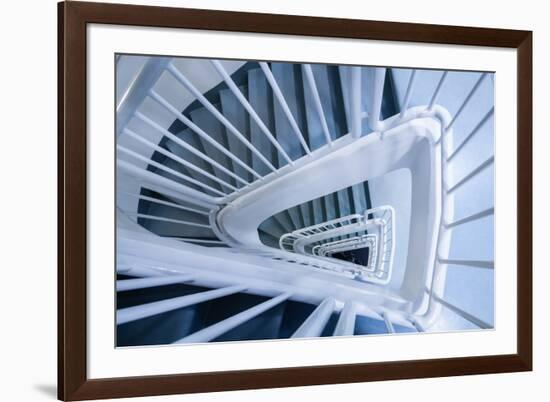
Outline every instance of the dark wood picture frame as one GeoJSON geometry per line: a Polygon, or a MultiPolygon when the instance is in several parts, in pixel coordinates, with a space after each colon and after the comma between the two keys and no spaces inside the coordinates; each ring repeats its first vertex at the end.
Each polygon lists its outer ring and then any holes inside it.
{"type": "Polygon", "coordinates": [[[511,30],[294,16],[96,3],[71,2],[58,3],[58,306],[58,398],[64,400],[75,400],[202,392],[325,384],[524,371],[532,370],[532,32],[511,30]],[[504,355],[320,366],[119,378],[88,379],[86,371],[86,257],[87,253],[86,238],[87,185],[86,172],[86,26],[90,23],[197,29],[381,40],[497,47],[517,49],[517,155],[518,159],[517,232],[517,354],[504,355]]]}

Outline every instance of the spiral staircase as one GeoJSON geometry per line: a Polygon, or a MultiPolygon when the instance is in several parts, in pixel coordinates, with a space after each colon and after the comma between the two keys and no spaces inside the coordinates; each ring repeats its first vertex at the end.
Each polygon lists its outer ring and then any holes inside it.
{"type": "Polygon", "coordinates": [[[205,342],[480,329],[494,327],[493,296],[493,75],[485,73],[266,62],[250,62],[118,55],[117,63],[117,346],[205,342]]]}

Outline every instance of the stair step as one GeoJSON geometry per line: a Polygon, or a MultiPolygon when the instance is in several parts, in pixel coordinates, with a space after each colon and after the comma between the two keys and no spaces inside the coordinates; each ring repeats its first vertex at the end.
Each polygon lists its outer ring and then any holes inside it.
{"type": "MultiPolygon", "coordinates": [[[[285,63],[272,63],[271,68],[274,76],[293,116],[302,134],[307,138],[307,122],[305,113],[303,87],[300,66],[295,64],[285,63]]],[[[273,104],[274,104],[276,135],[278,141],[285,150],[291,159],[295,160],[306,154],[297,136],[287,118],[278,100],[274,99],[273,104]]],[[[279,156],[280,165],[286,164],[286,161],[279,156]]]]}
{"type": "Polygon", "coordinates": [[[265,230],[261,228],[257,229],[259,230],[260,239],[264,245],[275,248],[279,249],[279,242],[280,234],[279,236],[275,236],[269,233],[265,230]]]}
{"type": "Polygon", "coordinates": [[[311,214],[310,209],[311,207],[309,203],[304,203],[298,206],[299,209],[300,207],[301,216],[303,220],[303,227],[307,227],[312,225],[311,214]]]}
{"type": "Polygon", "coordinates": [[[268,219],[259,226],[258,230],[262,231],[265,234],[273,237],[277,239],[287,232],[284,228],[277,220],[273,219],[268,219]]]}
{"type": "Polygon", "coordinates": [[[277,220],[285,229],[287,233],[292,231],[295,230],[293,222],[287,210],[279,213],[273,216],[273,218],[277,220]]]}
{"type": "MultiPolygon", "coordinates": [[[[190,113],[191,120],[203,130],[214,140],[225,148],[229,148],[226,132],[224,127],[209,111],[201,107],[190,113]]],[[[199,137],[201,143],[206,155],[207,155],[229,171],[233,171],[232,168],[233,168],[231,160],[225,155],[206,141],[199,137]]],[[[213,169],[215,176],[235,186],[237,185],[236,180],[218,168],[213,167],[213,169]]]]}
{"type": "Polygon", "coordinates": [[[353,214],[360,214],[364,213],[367,208],[367,206],[364,187],[362,183],[361,184],[357,184],[351,187],[352,198],[353,204],[353,214]]]}
{"type": "MultiPolygon", "coordinates": [[[[335,66],[319,65],[311,65],[314,78],[331,139],[333,140],[345,134],[347,128],[345,120],[345,113],[338,71],[335,66]]],[[[326,139],[322,127],[321,122],[308,81],[303,79],[309,144],[312,150],[316,149],[326,144],[326,139]]]]}
{"type": "MultiPolygon", "coordinates": [[[[232,92],[228,89],[224,89],[219,92],[222,111],[224,115],[246,139],[250,141],[250,126],[249,117],[247,112],[232,92]]],[[[226,131],[226,135],[230,152],[237,157],[248,166],[252,166],[252,151],[236,137],[226,131]]],[[[251,182],[253,179],[252,175],[241,166],[234,161],[231,161],[232,167],[232,171],[245,180],[251,182]]],[[[245,87],[238,87],[245,96],[247,91],[245,87]]]]}
{"type": "Polygon", "coordinates": [[[311,201],[312,205],[313,224],[319,224],[326,221],[326,216],[324,212],[324,206],[322,200],[322,198],[317,198],[311,201]]]}
{"type": "MultiPolygon", "coordinates": [[[[209,163],[205,162],[201,157],[195,155],[191,152],[172,141],[168,140],[165,143],[166,148],[171,152],[197,167],[213,175],[214,171],[209,163]]],[[[198,135],[191,130],[187,128],[176,134],[176,136],[200,152],[204,153],[204,149],[199,139],[198,135]]],[[[208,178],[192,169],[186,169],[189,176],[205,184],[218,190],[223,191],[220,184],[208,178]]],[[[171,164],[177,162],[169,162],[170,158],[165,158],[165,165],[171,164]]],[[[204,189],[197,186],[196,188],[200,191],[204,191],[204,189]]]]}
{"type": "Polygon", "coordinates": [[[350,200],[349,193],[346,188],[342,190],[338,191],[336,194],[338,206],[338,217],[342,217],[347,216],[351,214],[351,205],[350,200]]]}
{"type": "Polygon", "coordinates": [[[337,205],[335,195],[331,193],[323,197],[324,207],[325,205],[326,216],[327,220],[332,220],[337,218],[337,205]]]}
{"type": "Polygon", "coordinates": [[[357,335],[383,334],[386,334],[388,331],[385,322],[381,319],[377,319],[365,316],[359,316],[359,314],[356,318],[355,329],[354,334],[357,335]]]}
{"type": "Polygon", "coordinates": [[[342,95],[343,95],[343,100],[344,110],[346,125],[346,131],[349,132],[351,131],[350,121],[351,121],[350,111],[349,96],[349,68],[346,66],[338,66],[338,70],[340,78],[342,95]]]}
{"type": "MultiPolygon", "coordinates": [[[[257,68],[248,71],[248,100],[260,118],[273,135],[275,135],[275,129],[273,105],[273,96],[272,91],[261,69],[257,68]]],[[[273,145],[253,119],[250,117],[250,139],[252,144],[276,167],[280,167],[277,151],[273,145]]],[[[257,156],[252,155],[252,165],[253,169],[263,176],[271,172],[269,169],[257,156]]]]}

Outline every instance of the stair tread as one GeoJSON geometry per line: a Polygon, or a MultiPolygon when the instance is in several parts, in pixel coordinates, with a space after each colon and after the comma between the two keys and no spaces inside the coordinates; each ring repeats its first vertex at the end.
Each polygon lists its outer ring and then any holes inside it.
{"type": "MultiPolygon", "coordinates": [[[[190,112],[190,117],[193,122],[208,134],[211,138],[222,146],[227,149],[228,145],[227,137],[224,126],[220,123],[213,114],[204,108],[200,107],[190,112]]],[[[232,172],[232,164],[230,159],[207,141],[199,137],[199,139],[206,154],[222,166],[232,172]]],[[[235,179],[231,177],[217,167],[212,167],[213,170],[216,177],[229,183],[234,186],[236,185],[235,179]]],[[[225,186],[224,189],[228,190],[225,186]]]]}
{"type": "MultiPolygon", "coordinates": [[[[195,155],[191,152],[178,144],[170,140],[165,142],[166,149],[185,160],[196,167],[209,173],[214,175],[214,172],[210,164],[205,161],[200,157],[195,155]]],[[[175,135],[180,139],[197,150],[204,153],[204,149],[201,144],[198,138],[198,135],[191,130],[187,128],[175,135]]],[[[187,169],[189,176],[209,186],[221,191],[222,189],[220,184],[201,174],[192,169],[187,169]]],[[[168,162],[169,158],[166,159],[166,164],[172,164],[172,162],[168,162]]],[[[196,187],[200,191],[204,191],[204,188],[196,187]]]]}
{"type": "MultiPolygon", "coordinates": [[[[250,141],[250,128],[247,112],[233,93],[228,89],[223,89],[219,91],[222,113],[245,138],[250,141]]],[[[236,137],[232,133],[228,133],[226,128],[226,135],[230,152],[247,165],[251,167],[251,150],[236,137]]],[[[242,178],[247,181],[252,181],[251,174],[244,168],[234,161],[231,161],[232,167],[232,171],[242,178]]],[[[246,95],[246,87],[240,87],[241,92],[246,95]]]]}
{"type": "MultiPolygon", "coordinates": [[[[274,135],[275,131],[273,105],[273,95],[268,83],[263,73],[260,68],[248,70],[248,101],[270,132],[274,135]]],[[[254,120],[250,116],[250,139],[252,144],[276,167],[280,167],[276,149],[254,120]]],[[[268,174],[270,170],[256,155],[252,155],[252,167],[262,176],[268,174]]]]}
{"type": "MultiPolygon", "coordinates": [[[[303,87],[301,75],[298,65],[287,63],[272,63],[271,66],[273,74],[277,82],[291,112],[302,134],[307,133],[307,125],[303,102],[303,87]]],[[[277,140],[285,150],[291,159],[295,160],[306,154],[278,100],[274,99],[274,109],[276,133],[277,140]]],[[[285,163],[279,155],[279,161],[281,165],[285,163]]]]}

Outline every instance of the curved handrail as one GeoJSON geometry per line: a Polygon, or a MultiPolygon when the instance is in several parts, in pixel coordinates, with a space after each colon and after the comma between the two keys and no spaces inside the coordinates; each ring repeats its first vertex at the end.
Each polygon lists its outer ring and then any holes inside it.
{"type": "MultiPolygon", "coordinates": [[[[372,76],[370,109],[368,115],[360,110],[358,100],[361,95],[360,90],[352,85],[353,95],[351,100],[355,106],[352,111],[354,124],[353,134],[346,134],[346,144],[361,137],[357,129],[361,120],[367,117],[369,126],[374,132],[370,135],[378,135],[383,138],[385,132],[417,119],[431,118],[437,121],[440,127],[439,139],[434,139],[434,144],[439,146],[439,156],[441,161],[439,178],[441,187],[439,198],[441,210],[439,211],[435,258],[430,263],[431,267],[426,281],[428,298],[425,310],[422,314],[412,314],[410,320],[416,327],[429,326],[441,308],[437,290],[445,280],[446,268],[450,260],[444,259],[448,251],[450,230],[460,224],[495,213],[493,208],[451,223],[454,208],[452,196],[446,185],[447,164],[461,150],[462,144],[448,157],[446,137],[452,133],[452,126],[468,102],[488,74],[483,73],[452,118],[447,110],[436,104],[437,96],[447,75],[443,73],[429,105],[405,108],[399,113],[382,121],[379,120],[385,69],[377,67],[372,76]]],[[[309,152],[280,169],[275,169],[255,182],[246,184],[240,188],[231,188],[233,191],[221,197],[215,197],[182,185],[174,181],[148,171],[143,171],[136,166],[124,161],[117,161],[119,167],[145,181],[172,192],[177,192],[183,200],[210,210],[210,225],[217,235],[231,245],[231,239],[224,239],[224,232],[216,217],[228,204],[256,188],[264,186],[296,169],[338,149],[338,145],[330,141],[330,135],[325,132],[327,144],[315,151],[316,155],[309,152]]],[[[124,99],[117,111],[117,135],[122,132],[145,97],[151,96],[151,89],[160,76],[167,68],[183,82],[187,83],[186,79],[170,62],[170,58],[152,62],[148,68],[152,72],[145,74],[147,69],[142,70],[141,77],[124,99]]],[[[295,231],[280,238],[280,245],[283,250],[296,251],[294,245],[303,238],[303,233],[295,231]]],[[[488,118],[493,112],[493,108],[482,120],[464,142],[473,136],[475,132],[488,118]]],[[[408,106],[414,75],[410,79],[404,104],[408,106]]],[[[395,251],[394,242],[392,237],[389,268],[390,274],[395,251]]],[[[262,155],[248,142],[244,140],[244,145],[248,147],[263,160],[262,155]]],[[[464,178],[464,182],[477,175],[481,169],[475,169],[472,173],[464,178]]],[[[231,126],[229,130],[241,140],[239,132],[231,126]]],[[[310,228],[313,234],[323,232],[320,227],[310,228]]],[[[155,100],[169,103],[154,92],[155,100]]],[[[262,67],[267,76],[271,76],[268,65],[262,67]]],[[[491,158],[483,164],[483,169],[495,161],[491,158]]],[[[216,118],[224,120],[224,116],[212,110],[216,118]]],[[[359,70],[353,70],[356,83],[359,70]]],[[[392,213],[392,228],[396,213],[392,213]]],[[[284,97],[279,97],[280,102],[284,102],[284,97]]],[[[292,114],[286,116],[292,121],[292,114]]],[[[380,255],[384,259],[385,253],[380,255]]]]}
{"type": "Polygon", "coordinates": [[[374,281],[381,284],[386,284],[390,281],[395,251],[395,242],[392,237],[395,232],[395,211],[393,207],[388,205],[367,209],[363,214],[353,214],[296,230],[281,236],[279,243],[280,249],[300,254],[307,255],[322,259],[334,259],[321,251],[333,245],[355,248],[351,243],[359,238],[362,242],[368,242],[374,237],[381,240],[376,242],[378,245],[376,255],[377,259],[372,267],[349,262],[345,263],[351,269],[355,269],[359,278],[368,281],[374,281]],[[356,236],[351,239],[337,240],[315,246],[313,244],[355,233],[367,232],[374,226],[381,236],[371,234],[356,236]],[[305,247],[312,247],[311,252],[305,247]]]}

